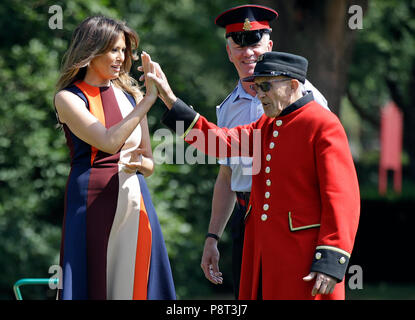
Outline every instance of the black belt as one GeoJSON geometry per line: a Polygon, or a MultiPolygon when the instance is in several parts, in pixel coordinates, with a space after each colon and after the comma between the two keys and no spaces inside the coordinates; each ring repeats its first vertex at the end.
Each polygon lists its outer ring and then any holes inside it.
{"type": "Polygon", "coordinates": [[[236,192],[237,200],[238,204],[246,208],[249,202],[250,196],[250,192],[236,192]]]}

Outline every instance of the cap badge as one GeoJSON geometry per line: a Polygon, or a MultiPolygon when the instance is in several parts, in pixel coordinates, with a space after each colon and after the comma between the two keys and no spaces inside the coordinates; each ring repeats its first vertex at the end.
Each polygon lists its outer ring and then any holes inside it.
{"type": "Polygon", "coordinates": [[[250,20],[247,18],[246,18],[243,26],[243,30],[245,31],[249,31],[253,28],[252,27],[250,20]]]}

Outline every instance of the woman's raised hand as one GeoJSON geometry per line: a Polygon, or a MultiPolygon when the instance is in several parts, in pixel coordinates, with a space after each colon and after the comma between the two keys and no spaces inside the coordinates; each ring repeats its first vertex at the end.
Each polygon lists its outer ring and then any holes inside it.
{"type": "MultiPolygon", "coordinates": [[[[142,65],[141,67],[138,67],[138,70],[144,72],[144,78],[146,89],[146,93],[145,98],[153,100],[154,103],[157,100],[158,92],[156,84],[154,80],[154,77],[150,77],[150,75],[155,75],[156,70],[155,67],[154,63],[151,61],[151,57],[147,53],[143,51],[141,55],[142,65]]],[[[139,80],[143,80],[141,76],[139,80]]]]}
{"type": "Polygon", "coordinates": [[[146,72],[143,60],[143,66],[139,67],[138,66],[138,70],[145,73],[140,77],[140,81],[146,81],[151,79],[157,87],[159,94],[159,96],[170,110],[172,106],[177,99],[172,90],[165,75],[160,66],[157,62],[153,62],[148,54],[145,54],[149,57],[149,62],[151,66],[147,66],[152,70],[150,73],[146,72]]]}

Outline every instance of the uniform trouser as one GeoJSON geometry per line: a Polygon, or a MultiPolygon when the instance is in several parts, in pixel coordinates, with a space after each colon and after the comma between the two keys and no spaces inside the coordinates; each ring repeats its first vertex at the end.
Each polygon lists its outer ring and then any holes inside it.
{"type": "Polygon", "coordinates": [[[243,249],[244,235],[245,225],[244,220],[248,205],[249,201],[250,193],[246,192],[237,192],[237,204],[232,217],[232,238],[233,242],[232,249],[232,267],[235,299],[238,299],[242,260],[242,253],[243,249]]]}

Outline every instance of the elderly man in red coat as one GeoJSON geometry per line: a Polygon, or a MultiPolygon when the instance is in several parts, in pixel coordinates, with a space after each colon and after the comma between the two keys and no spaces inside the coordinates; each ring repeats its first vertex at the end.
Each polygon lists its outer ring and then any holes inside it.
{"type": "Polygon", "coordinates": [[[151,76],[158,88],[161,96],[169,110],[163,118],[164,124],[176,131],[176,121],[184,121],[184,132],[175,132],[184,136],[187,141],[207,154],[225,158],[235,151],[235,144],[238,153],[253,156],[253,168],[260,168],[252,177],[252,193],[245,220],[246,224],[239,299],[345,299],[344,277],[352,250],[358,225],[360,206],[359,188],[356,173],[345,132],[337,116],[320,106],[313,98],[312,93],[303,90],[308,63],[304,57],[280,52],[268,52],[259,57],[254,74],[243,81],[253,82],[252,86],[263,105],[265,114],[254,123],[230,129],[220,128],[209,122],[173,94],[163,73],[158,65],[154,64],[155,73],[151,76]],[[212,136],[223,144],[212,148],[212,136]]]}

